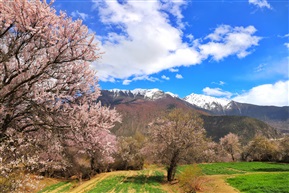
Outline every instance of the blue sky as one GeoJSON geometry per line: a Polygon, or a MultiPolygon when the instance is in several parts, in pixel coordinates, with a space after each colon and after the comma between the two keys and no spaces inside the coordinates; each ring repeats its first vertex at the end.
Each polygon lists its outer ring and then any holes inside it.
{"type": "Polygon", "coordinates": [[[288,0],[193,0],[189,1],[177,0],[173,1],[163,0],[128,0],[124,1],[110,0],[56,0],[53,5],[58,11],[63,10],[74,19],[82,19],[84,24],[95,34],[99,47],[104,53],[101,59],[91,65],[97,72],[100,88],[105,89],[112,89],[116,88],[130,90],[137,88],[149,89],[155,88],[176,94],[182,98],[192,93],[209,95],[214,97],[231,99],[241,102],[264,105],[288,106],[289,96],[288,90],[289,86],[288,55],[289,47],[288,0]]]}

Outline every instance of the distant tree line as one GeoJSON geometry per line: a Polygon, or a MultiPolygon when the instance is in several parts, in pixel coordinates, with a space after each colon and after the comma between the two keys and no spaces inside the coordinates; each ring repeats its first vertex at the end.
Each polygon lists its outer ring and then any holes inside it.
{"type": "Polygon", "coordinates": [[[174,180],[177,165],[181,164],[202,163],[218,162],[241,161],[264,161],[285,162],[289,162],[289,135],[277,140],[275,139],[269,139],[260,135],[255,136],[248,144],[241,144],[238,135],[230,133],[221,138],[218,143],[206,138],[202,120],[201,118],[192,112],[181,109],[173,109],[151,123],[147,135],[147,143],[144,145],[143,152],[146,158],[145,161],[155,163],[159,163],[164,164],[167,168],[167,180],[170,181],[174,180]]]}

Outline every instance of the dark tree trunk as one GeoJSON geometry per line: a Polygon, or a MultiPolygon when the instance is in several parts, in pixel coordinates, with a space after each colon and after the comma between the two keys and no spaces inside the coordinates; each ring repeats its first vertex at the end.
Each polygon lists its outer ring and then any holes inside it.
{"type": "Polygon", "coordinates": [[[0,142],[3,142],[6,138],[7,137],[5,133],[6,132],[8,128],[10,123],[11,123],[11,118],[9,114],[8,113],[4,119],[3,118],[3,122],[0,126],[0,130],[1,128],[0,133],[0,142]]]}
{"type": "Polygon", "coordinates": [[[90,178],[95,175],[96,168],[95,167],[95,158],[93,157],[91,157],[90,162],[90,170],[91,168],[90,174],[90,178]]]}
{"type": "Polygon", "coordinates": [[[235,162],[235,158],[233,153],[231,153],[231,157],[233,162],[235,162]]]}
{"type": "Polygon", "coordinates": [[[169,166],[167,170],[167,180],[170,182],[174,180],[175,175],[177,167],[177,163],[179,158],[179,151],[176,151],[173,155],[169,166]]]}
{"type": "Polygon", "coordinates": [[[170,182],[174,180],[176,169],[177,166],[170,166],[167,170],[167,180],[170,182]]]}

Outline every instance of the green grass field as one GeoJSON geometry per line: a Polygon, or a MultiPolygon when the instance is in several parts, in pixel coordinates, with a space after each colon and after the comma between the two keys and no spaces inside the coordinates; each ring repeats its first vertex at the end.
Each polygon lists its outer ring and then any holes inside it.
{"type": "MultiPolygon", "coordinates": [[[[289,172],[289,164],[277,163],[256,162],[230,162],[228,163],[216,163],[202,164],[198,164],[198,165],[202,170],[203,174],[208,175],[230,174],[239,174],[251,172],[289,172]]],[[[180,172],[185,169],[189,165],[185,165],[178,167],[178,171],[180,172]]]]}
{"type": "MultiPolygon", "coordinates": [[[[81,192],[90,193],[100,193],[111,192],[118,193],[141,192],[146,192],[163,193],[167,192],[162,189],[161,185],[165,180],[165,175],[164,171],[160,171],[157,167],[153,169],[149,169],[137,171],[123,171],[111,173],[107,173],[106,177],[100,177],[98,181],[97,175],[94,182],[87,181],[88,183],[79,185],[83,187],[81,192]]],[[[62,193],[67,192],[65,193],[75,192],[79,193],[79,191],[73,189],[71,183],[67,182],[60,182],[48,187],[37,193],[62,193]]]]}
{"type": "Polygon", "coordinates": [[[289,193],[289,173],[285,172],[287,173],[271,173],[253,174],[237,176],[232,178],[228,178],[227,181],[231,186],[235,187],[242,192],[247,193],[289,193]]]}
{"type": "Polygon", "coordinates": [[[239,174],[251,172],[289,172],[289,164],[275,163],[255,162],[235,162],[233,163],[221,163],[203,164],[199,164],[204,174],[208,175],[223,174],[239,174]]]}
{"type": "MultiPolygon", "coordinates": [[[[289,193],[289,164],[277,163],[251,162],[235,162],[233,163],[223,163],[201,164],[197,165],[202,169],[203,174],[208,175],[228,175],[227,182],[241,192],[248,193],[289,193]]],[[[190,166],[185,165],[178,168],[178,172],[182,172],[185,168],[190,166]]]]}
{"type": "Polygon", "coordinates": [[[37,193],[42,193],[51,192],[57,189],[59,190],[56,192],[62,193],[60,192],[65,192],[70,189],[71,185],[71,183],[69,182],[60,182],[58,183],[45,188],[37,193]]]}
{"type": "Polygon", "coordinates": [[[159,171],[153,171],[151,174],[149,170],[142,170],[137,172],[137,175],[128,176],[124,175],[116,176],[112,176],[103,180],[95,185],[96,186],[87,192],[89,193],[106,192],[110,192],[112,191],[116,193],[123,192],[121,193],[132,192],[145,192],[164,193],[164,192],[160,187],[160,183],[164,181],[164,173],[159,171]]]}
{"type": "MultiPolygon", "coordinates": [[[[224,179],[232,186],[241,192],[248,193],[289,193],[289,164],[256,162],[237,162],[233,163],[223,163],[201,164],[197,166],[201,168],[204,175],[210,176],[219,175],[215,177],[224,179]]],[[[79,188],[87,190],[81,192],[93,193],[104,192],[126,193],[133,192],[152,192],[156,193],[173,192],[178,192],[176,191],[168,191],[168,189],[164,190],[163,186],[165,183],[165,172],[163,169],[156,167],[151,167],[150,169],[135,171],[122,171],[103,174],[103,176],[97,177],[92,181],[87,181],[87,185],[83,184],[79,188]]],[[[46,188],[38,193],[47,193],[51,192],[55,193],[68,192],[79,193],[79,190],[72,189],[72,184],[68,182],[61,182],[46,188]]],[[[190,167],[192,165],[184,165],[177,168],[180,174],[186,167],[190,167]]]]}
{"type": "MultiPolygon", "coordinates": [[[[231,162],[229,163],[218,163],[202,164],[198,164],[198,165],[202,170],[203,174],[207,175],[232,174],[242,174],[250,172],[289,172],[289,164],[277,163],[256,162],[231,162]]],[[[178,171],[180,172],[185,169],[189,165],[185,165],[178,167],[178,171]]]]}

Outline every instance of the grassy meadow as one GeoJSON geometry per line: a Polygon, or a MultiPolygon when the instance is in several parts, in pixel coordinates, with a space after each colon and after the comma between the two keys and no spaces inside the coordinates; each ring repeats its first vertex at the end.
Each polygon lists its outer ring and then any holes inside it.
{"type": "Polygon", "coordinates": [[[228,163],[221,163],[203,164],[199,164],[204,174],[208,175],[225,174],[239,174],[251,172],[289,172],[289,164],[277,163],[256,162],[230,162],[228,163]]]}
{"type": "Polygon", "coordinates": [[[249,193],[288,193],[289,191],[289,173],[287,172],[285,173],[265,173],[247,174],[239,176],[236,176],[232,178],[228,178],[227,181],[230,185],[237,188],[240,192],[249,193]]]}
{"type": "MultiPolygon", "coordinates": [[[[227,191],[227,193],[233,192],[256,193],[289,193],[289,164],[256,162],[236,162],[234,163],[220,163],[198,164],[198,167],[201,168],[204,177],[208,179],[208,183],[205,183],[202,191],[197,191],[206,193],[213,192],[215,193],[227,191]],[[224,189],[220,186],[231,186],[229,190],[224,189]],[[220,184],[223,180],[224,183],[220,184]]],[[[100,174],[91,180],[80,183],[72,182],[59,182],[38,192],[41,193],[61,193],[65,192],[70,193],[86,193],[113,192],[117,193],[144,192],[162,193],[169,192],[180,192],[180,188],[178,184],[171,185],[167,183],[165,177],[166,173],[164,168],[154,166],[143,170],[137,171],[119,171],[100,174]]],[[[180,174],[187,168],[193,165],[184,165],[179,167],[177,173],[180,174]]]]}

